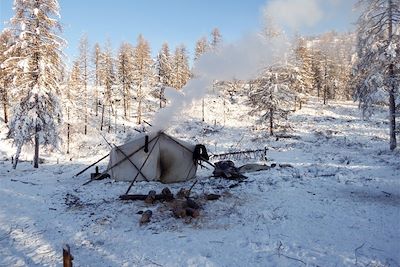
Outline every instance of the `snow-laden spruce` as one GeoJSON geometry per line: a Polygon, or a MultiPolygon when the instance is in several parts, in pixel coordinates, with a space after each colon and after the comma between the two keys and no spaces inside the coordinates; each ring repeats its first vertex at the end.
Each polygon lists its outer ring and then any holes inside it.
{"type": "Polygon", "coordinates": [[[59,134],[58,127],[61,121],[61,110],[58,97],[59,93],[59,82],[64,65],[62,61],[62,48],[65,42],[57,34],[61,27],[57,19],[59,15],[59,5],[57,0],[15,0],[14,4],[15,16],[11,19],[12,31],[16,37],[15,42],[6,53],[8,58],[4,63],[7,72],[13,76],[12,94],[17,103],[14,110],[10,125],[10,134],[17,148],[14,165],[15,169],[22,146],[34,140],[35,146],[34,167],[38,168],[39,156],[39,144],[57,146],[59,141],[59,134]]]}
{"type": "Polygon", "coordinates": [[[13,41],[12,35],[10,29],[4,29],[0,34],[0,90],[0,102],[2,106],[3,111],[4,121],[7,125],[8,122],[10,101],[9,99],[9,95],[8,91],[11,85],[12,78],[9,74],[5,69],[5,65],[1,63],[5,61],[6,57],[5,53],[10,45],[13,41]]]}
{"type": "Polygon", "coordinates": [[[398,100],[400,80],[400,59],[399,55],[400,51],[400,2],[397,0],[360,0],[359,4],[363,11],[358,21],[358,29],[357,52],[358,58],[354,68],[354,79],[356,90],[356,97],[359,102],[365,116],[372,115],[373,111],[374,105],[379,104],[389,105],[390,150],[395,149],[397,145],[396,138],[396,97],[398,100]]]}

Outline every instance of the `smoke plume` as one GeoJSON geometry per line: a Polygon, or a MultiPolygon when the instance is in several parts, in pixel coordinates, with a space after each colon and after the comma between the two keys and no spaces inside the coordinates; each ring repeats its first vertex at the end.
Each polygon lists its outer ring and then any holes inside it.
{"type": "Polygon", "coordinates": [[[193,69],[193,78],[179,91],[172,88],[167,88],[166,93],[166,97],[171,103],[165,108],[158,112],[153,122],[153,131],[164,130],[175,116],[185,108],[192,104],[193,101],[204,97],[212,85],[215,80],[228,81],[233,79],[246,80],[254,78],[261,69],[274,63],[274,59],[278,58],[287,51],[287,42],[282,38],[276,38],[268,40],[259,34],[250,34],[243,37],[237,42],[220,47],[217,51],[208,52],[201,56],[196,62],[193,69]]]}

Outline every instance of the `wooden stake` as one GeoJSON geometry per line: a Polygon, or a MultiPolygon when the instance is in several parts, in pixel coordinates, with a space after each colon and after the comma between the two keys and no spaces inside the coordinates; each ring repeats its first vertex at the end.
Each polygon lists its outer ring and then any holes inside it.
{"type": "Polygon", "coordinates": [[[73,266],[72,262],[74,258],[73,257],[71,254],[69,245],[67,243],[63,248],[63,267],[71,267],[73,266]]]}

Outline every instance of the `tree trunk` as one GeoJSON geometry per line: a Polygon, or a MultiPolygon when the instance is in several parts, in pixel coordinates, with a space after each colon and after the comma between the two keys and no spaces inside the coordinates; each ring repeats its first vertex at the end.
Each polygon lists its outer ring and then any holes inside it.
{"type": "MultiPolygon", "coordinates": [[[[85,75],[84,80],[85,78],[84,85],[84,117],[84,134],[87,135],[87,131],[88,117],[88,107],[87,109],[88,95],[87,88],[86,73],[85,75]]],[[[86,72],[86,68],[85,67],[85,72],[86,72]]]]}
{"type": "Polygon", "coordinates": [[[273,130],[273,108],[270,108],[270,118],[269,116],[270,122],[269,120],[270,124],[270,135],[272,136],[274,135],[273,130]]]}
{"type": "Polygon", "coordinates": [[[323,100],[323,104],[326,105],[327,99],[327,60],[325,55],[325,59],[324,74],[324,83],[323,100]]]}
{"type": "Polygon", "coordinates": [[[70,126],[70,111],[68,106],[67,111],[67,117],[68,121],[67,126],[67,152],[65,153],[69,154],[70,152],[70,126]]]}
{"type": "Polygon", "coordinates": [[[202,102],[202,120],[204,123],[205,119],[205,101],[203,97],[202,102]]]}
{"type": "Polygon", "coordinates": [[[7,91],[5,83],[3,85],[2,101],[3,103],[4,119],[4,121],[7,125],[8,121],[8,106],[7,108],[8,102],[8,98],[7,91]]]}
{"type": "Polygon", "coordinates": [[[104,130],[103,129],[104,119],[104,115],[105,111],[104,102],[102,103],[102,107],[101,122],[100,131],[104,130]]]}
{"type": "MultiPolygon", "coordinates": [[[[390,88],[389,97],[389,117],[390,137],[390,150],[394,150],[397,146],[396,135],[396,116],[395,97],[395,88],[393,84],[391,90],[390,88]]],[[[393,70],[393,64],[391,64],[391,70],[393,70]]]]}
{"type": "Polygon", "coordinates": [[[160,99],[159,99],[160,101],[160,109],[163,108],[164,91],[165,89],[163,85],[160,89],[160,97],[159,95],[160,99]]]}
{"type": "Polygon", "coordinates": [[[142,122],[142,89],[140,84],[138,92],[138,113],[137,117],[138,115],[137,123],[139,126],[142,122]]]}
{"type": "Polygon", "coordinates": [[[98,89],[96,84],[95,89],[95,115],[97,118],[98,114],[98,106],[99,102],[98,95],[98,89]]]}
{"type": "Polygon", "coordinates": [[[70,150],[70,123],[68,123],[67,126],[67,152],[65,153],[69,154],[70,152],[69,148],[70,150]]]}
{"type": "MultiPolygon", "coordinates": [[[[390,150],[394,150],[397,146],[396,135],[396,114],[395,91],[395,79],[396,79],[394,71],[394,65],[392,61],[389,66],[389,79],[390,83],[389,98],[389,116],[390,138],[390,150]]],[[[388,0],[389,9],[388,12],[389,17],[388,22],[389,20],[388,38],[389,43],[391,43],[393,38],[393,13],[392,6],[393,8],[392,0],[388,0]]]]}
{"type": "Polygon", "coordinates": [[[33,164],[34,162],[34,168],[38,168],[39,166],[39,129],[37,124],[36,123],[35,130],[35,147],[34,160],[33,164]]]}
{"type": "Polygon", "coordinates": [[[6,99],[3,99],[3,105],[4,117],[4,121],[7,125],[8,121],[8,109],[6,99]]]}
{"type": "Polygon", "coordinates": [[[108,133],[110,133],[111,129],[111,105],[110,103],[108,110],[108,133]]]}
{"type": "Polygon", "coordinates": [[[17,163],[18,165],[19,157],[21,152],[22,146],[24,144],[19,144],[17,148],[16,154],[15,155],[15,159],[13,165],[13,169],[16,169],[17,163]]]}

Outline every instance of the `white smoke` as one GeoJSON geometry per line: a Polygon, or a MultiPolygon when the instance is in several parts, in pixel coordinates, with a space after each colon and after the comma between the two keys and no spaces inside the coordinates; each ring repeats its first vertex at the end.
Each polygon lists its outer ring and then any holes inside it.
{"type": "Polygon", "coordinates": [[[347,30],[352,27],[351,23],[355,21],[358,16],[358,12],[353,12],[353,8],[357,0],[269,0],[263,8],[263,14],[264,18],[271,18],[273,21],[281,26],[294,32],[301,32],[302,30],[319,29],[326,27],[324,31],[331,30],[334,24],[342,30],[347,30]]]}
{"type": "Polygon", "coordinates": [[[243,80],[247,80],[255,77],[259,72],[263,68],[274,63],[274,59],[283,57],[287,50],[287,43],[285,39],[281,38],[275,38],[271,40],[267,40],[262,36],[258,34],[249,34],[242,38],[237,42],[220,47],[216,52],[209,52],[204,54],[197,60],[193,70],[193,78],[184,86],[180,92],[172,88],[166,89],[166,97],[171,103],[165,108],[158,112],[153,122],[153,131],[163,130],[167,127],[174,116],[193,103],[193,101],[204,97],[212,85],[215,80],[222,80],[227,81],[235,79],[243,80]]]}
{"type": "Polygon", "coordinates": [[[321,20],[324,14],[321,4],[321,0],[271,0],[264,8],[264,16],[272,19],[280,25],[289,27],[293,30],[298,30],[304,26],[308,27],[313,26],[321,20]]]}

